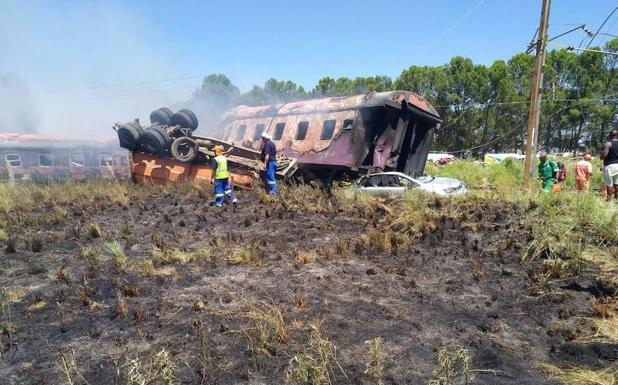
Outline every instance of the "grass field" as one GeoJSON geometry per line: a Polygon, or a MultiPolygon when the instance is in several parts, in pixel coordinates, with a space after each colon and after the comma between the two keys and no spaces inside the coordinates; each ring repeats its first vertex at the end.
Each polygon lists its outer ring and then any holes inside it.
{"type": "Polygon", "coordinates": [[[448,199],[413,192],[401,198],[371,198],[336,189],[331,197],[310,186],[283,186],[279,199],[258,192],[239,192],[240,205],[219,210],[207,206],[212,194],[210,186],[183,184],[164,187],[100,181],[44,185],[0,184],[0,238],[3,267],[0,277],[0,383],[15,384],[421,384],[615,384],[618,376],[618,277],[618,204],[602,202],[595,194],[581,194],[567,190],[557,194],[521,191],[522,165],[510,162],[486,167],[464,161],[428,170],[430,174],[463,178],[471,192],[465,196],[448,199]]]}

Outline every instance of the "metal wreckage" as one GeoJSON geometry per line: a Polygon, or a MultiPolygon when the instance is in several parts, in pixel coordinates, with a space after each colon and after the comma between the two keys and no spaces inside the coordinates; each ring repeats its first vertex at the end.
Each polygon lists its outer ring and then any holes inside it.
{"type": "Polygon", "coordinates": [[[434,134],[442,122],[435,108],[419,95],[405,91],[369,93],[345,97],[333,97],[254,107],[237,106],[223,114],[220,121],[220,138],[195,135],[199,123],[194,113],[186,109],[174,113],[166,107],[153,111],[150,117],[151,125],[143,128],[137,121],[113,126],[119,136],[120,146],[132,152],[131,176],[137,182],[148,180],[162,184],[180,180],[209,181],[213,174],[208,162],[215,154],[211,151],[215,145],[222,145],[229,160],[229,167],[234,185],[241,188],[252,189],[259,181],[261,134],[267,132],[277,146],[279,167],[276,175],[282,179],[300,175],[309,180],[319,179],[326,182],[348,175],[352,176],[377,171],[398,171],[417,176],[423,172],[434,134]]]}

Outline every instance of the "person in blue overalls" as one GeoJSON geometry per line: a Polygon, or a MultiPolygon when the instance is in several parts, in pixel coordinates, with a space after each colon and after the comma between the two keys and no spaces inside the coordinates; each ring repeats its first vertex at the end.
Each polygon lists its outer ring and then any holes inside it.
{"type": "Polygon", "coordinates": [[[215,200],[212,205],[216,207],[221,207],[226,198],[232,201],[235,205],[237,201],[230,183],[230,175],[229,175],[227,158],[223,154],[223,146],[217,144],[213,149],[215,156],[212,160],[211,165],[213,172],[213,181],[215,196],[215,200]]]}
{"type": "Polygon", "coordinates": [[[264,132],[261,136],[263,144],[261,151],[261,160],[264,164],[264,175],[266,182],[266,189],[269,194],[275,195],[278,193],[276,183],[275,177],[277,168],[276,157],[276,147],[274,143],[268,134],[264,132]]]}

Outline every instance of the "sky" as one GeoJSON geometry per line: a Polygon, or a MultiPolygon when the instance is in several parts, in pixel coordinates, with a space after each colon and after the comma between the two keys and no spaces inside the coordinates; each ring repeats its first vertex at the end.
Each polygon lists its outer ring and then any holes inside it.
{"type": "MultiPolygon", "coordinates": [[[[302,1],[145,1],[92,0],[70,1],[0,0],[0,81],[0,121],[12,122],[16,130],[27,123],[36,131],[107,132],[113,122],[139,117],[146,121],[149,111],[164,105],[182,107],[206,74],[224,73],[243,91],[270,78],[292,80],[310,90],[321,77],[389,75],[394,78],[410,65],[440,65],[457,55],[469,57],[476,63],[488,64],[525,50],[539,24],[541,0],[460,0],[356,1],[324,0],[302,1]],[[19,119],[27,113],[32,119],[19,119]]],[[[581,23],[594,31],[617,4],[614,0],[553,0],[550,16],[550,36],[559,34],[581,23]]],[[[579,44],[585,33],[578,31],[556,40],[560,44],[579,44]]],[[[618,11],[603,28],[603,32],[618,35],[618,16],[618,11]]],[[[609,36],[599,35],[594,44],[602,44],[609,36]]]]}

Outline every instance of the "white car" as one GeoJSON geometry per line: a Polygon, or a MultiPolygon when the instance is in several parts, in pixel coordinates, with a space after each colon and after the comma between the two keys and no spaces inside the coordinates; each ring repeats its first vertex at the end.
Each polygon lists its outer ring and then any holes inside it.
{"type": "Polygon", "coordinates": [[[434,177],[425,175],[415,178],[400,172],[383,172],[364,176],[358,179],[354,184],[354,189],[373,195],[402,195],[406,191],[414,189],[418,189],[423,191],[437,194],[443,196],[460,195],[466,193],[466,188],[463,182],[457,179],[444,177],[434,177]]]}

